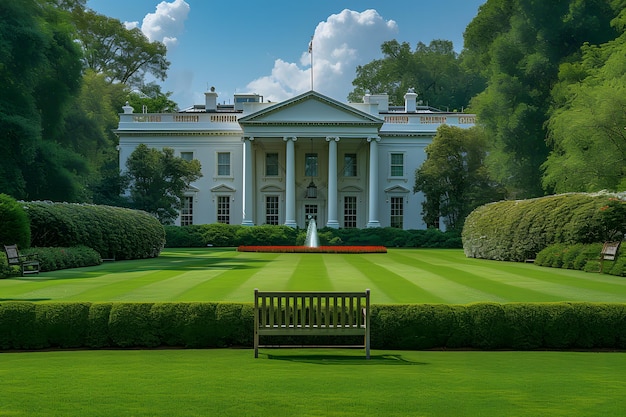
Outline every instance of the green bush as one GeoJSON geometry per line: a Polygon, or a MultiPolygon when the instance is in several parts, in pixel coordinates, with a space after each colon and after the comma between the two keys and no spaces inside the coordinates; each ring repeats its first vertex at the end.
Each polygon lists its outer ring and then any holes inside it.
{"type": "Polygon", "coordinates": [[[11,197],[5,194],[0,194],[0,245],[8,245],[17,244],[19,249],[26,249],[30,247],[31,241],[31,233],[29,221],[25,211],[20,203],[11,197]]]}
{"type": "Polygon", "coordinates": [[[36,307],[36,320],[46,341],[46,347],[75,348],[85,346],[85,340],[88,328],[90,303],[53,303],[51,304],[38,304],[36,307]]]}
{"type": "MultiPolygon", "coordinates": [[[[287,227],[266,225],[258,226],[249,226],[218,224],[208,224],[206,225],[172,226],[165,226],[166,240],[166,247],[204,247],[208,246],[229,247],[235,247],[241,245],[304,245],[307,230],[287,227]]],[[[437,229],[417,230],[404,230],[387,227],[388,228],[346,229],[320,228],[318,234],[320,245],[354,246],[359,245],[377,245],[389,247],[433,248],[462,248],[461,234],[457,232],[443,232],[437,229]]]]}
{"type": "Polygon", "coordinates": [[[25,204],[25,209],[30,221],[32,242],[32,246],[43,247],[61,247],[86,246],[96,250],[104,259],[113,258],[118,260],[147,258],[158,256],[165,242],[165,232],[158,220],[146,212],[116,207],[63,203],[30,202],[25,204]]]}
{"type": "Polygon", "coordinates": [[[626,231],[626,203],[619,200],[615,194],[565,194],[526,200],[496,202],[479,207],[467,217],[462,235],[464,253],[469,257],[513,261],[522,261],[535,258],[540,251],[551,245],[560,243],[570,245],[579,243],[586,244],[621,239],[626,231]]]}
{"type": "Polygon", "coordinates": [[[127,348],[130,347],[154,347],[159,346],[158,329],[154,322],[154,318],[151,313],[153,303],[116,303],[112,305],[109,318],[109,332],[111,340],[115,346],[127,348]]]}
{"type": "Polygon", "coordinates": [[[604,244],[598,243],[592,244],[577,244],[573,245],[561,244],[550,245],[538,253],[535,263],[540,266],[565,268],[579,270],[596,273],[600,272],[618,276],[626,276],[626,255],[621,246],[617,253],[615,261],[607,260],[601,260],[601,251],[604,244]]]}
{"type": "Polygon", "coordinates": [[[166,241],[165,246],[170,247],[202,247],[206,246],[201,232],[202,230],[202,226],[196,225],[192,225],[179,227],[179,226],[166,225],[164,228],[166,241]]]}
{"type": "MultiPolygon", "coordinates": [[[[404,305],[373,305],[371,313],[371,346],[375,349],[513,349],[519,350],[540,349],[626,349],[626,304],[610,303],[559,302],[555,303],[478,303],[466,305],[444,305],[426,304],[404,305]]],[[[38,349],[51,347],[70,348],[150,348],[160,346],[199,348],[232,346],[251,347],[253,343],[253,308],[251,304],[219,303],[58,303],[1,302],[0,307],[0,349],[38,349]]],[[[298,336],[297,343],[320,344],[320,337],[298,336]]],[[[294,338],[272,338],[270,342],[291,343],[294,338]]],[[[339,337],[324,339],[324,343],[344,343],[339,337]]]]}
{"type": "Polygon", "coordinates": [[[78,246],[69,248],[62,247],[48,248],[34,248],[28,252],[36,253],[37,258],[40,262],[40,269],[42,272],[63,269],[98,265],[102,263],[101,255],[93,249],[85,246],[78,246]]]}
{"type": "Polygon", "coordinates": [[[37,322],[36,304],[28,302],[4,302],[0,304],[0,348],[5,349],[38,349],[46,347],[45,334],[40,330],[48,324],[37,322]]]}

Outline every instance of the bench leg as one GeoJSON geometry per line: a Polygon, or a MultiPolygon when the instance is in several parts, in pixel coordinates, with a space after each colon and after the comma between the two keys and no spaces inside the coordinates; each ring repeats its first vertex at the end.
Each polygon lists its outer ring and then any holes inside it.
{"type": "Polygon", "coordinates": [[[254,339],[254,357],[257,358],[258,358],[258,353],[259,337],[258,333],[255,328],[254,339]]]}

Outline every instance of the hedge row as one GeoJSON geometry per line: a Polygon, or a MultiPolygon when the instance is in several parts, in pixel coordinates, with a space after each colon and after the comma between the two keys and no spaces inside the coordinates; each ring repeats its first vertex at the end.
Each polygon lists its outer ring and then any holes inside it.
{"type": "MultiPolygon", "coordinates": [[[[269,245],[303,245],[306,237],[306,231],[285,226],[249,226],[218,224],[206,224],[208,225],[172,226],[165,226],[167,247],[203,247],[210,246],[227,247],[269,245]]],[[[447,248],[461,248],[461,236],[455,232],[442,232],[436,229],[420,230],[403,230],[395,228],[343,229],[322,228],[318,232],[320,245],[356,246],[361,245],[394,247],[447,248]]]]}
{"type": "MultiPolygon", "coordinates": [[[[102,263],[102,259],[99,253],[92,249],[85,246],[78,246],[69,248],[58,247],[50,248],[32,248],[20,251],[22,255],[26,255],[33,254],[40,263],[40,271],[44,272],[62,269],[92,266],[98,265],[102,263]]],[[[9,266],[4,253],[0,253],[0,279],[12,275],[20,275],[19,266],[9,266]]]]}
{"type": "Polygon", "coordinates": [[[601,259],[601,252],[603,244],[597,243],[595,244],[577,244],[573,245],[557,244],[549,246],[538,253],[534,264],[541,266],[568,269],[582,270],[588,272],[601,272],[607,274],[619,276],[626,276],[626,256],[621,246],[614,261],[601,259]]]}
{"type": "Polygon", "coordinates": [[[562,243],[570,244],[603,242],[622,239],[626,230],[626,204],[613,194],[564,194],[533,199],[513,201],[503,201],[482,206],[473,211],[467,218],[462,234],[464,253],[469,257],[511,261],[523,261],[530,258],[534,259],[540,251],[551,244],[562,243]]]}
{"type": "Polygon", "coordinates": [[[28,202],[23,204],[30,221],[31,233],[31,245],[39,247],[70,247],[83,245],[91,248],[98,252],[102,258],[113,258],[118,260],[147,258],[158,256],[165,242],[165,233],[163,227],[157,219],[145,212],[117,207],[80,204],[39,202],[28,202]]]}
{"type": "Polygon", "coordinates": [[[30,247],[30,227],[28,218],[21,204],[7,194],[0,194],[0,245],[8,245],[17,244],[19,248],[25,249],[30,247]]]}
{"type": "MultiPolygon", "coordinates": [[[[481,303],[462,305],[428,304],[410,305],[372,305],[371,342],[373,348],[414,350],[442,348],[499,349],[529,350],[534,349],[626,349],[626,304],[604,303],[481,303]]],[[[125,348],[169,346],[198,348],[236,346],[251,347],[253,342],[253,306],[249,304],[219,303],[62,303],[39,304],[24,302],[2,302],[0,306],[0,349],[85,348],[125,348]]],[[[319,339],[303,336],[298,343],[315,342],[319,339]]]]}

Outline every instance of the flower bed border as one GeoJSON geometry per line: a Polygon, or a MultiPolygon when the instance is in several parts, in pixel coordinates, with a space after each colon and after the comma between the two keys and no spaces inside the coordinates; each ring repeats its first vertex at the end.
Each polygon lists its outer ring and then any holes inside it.
{"type": "Polygon", "coordinates": [[[277,253],[337,253],[350,254],[373,253],[387,253],[387,248],[384,246],[321,246],[317,247],[297,246],[248,246],[242,245],[237,248],[237,251],[242,252],[254,252],[277,253]]]}

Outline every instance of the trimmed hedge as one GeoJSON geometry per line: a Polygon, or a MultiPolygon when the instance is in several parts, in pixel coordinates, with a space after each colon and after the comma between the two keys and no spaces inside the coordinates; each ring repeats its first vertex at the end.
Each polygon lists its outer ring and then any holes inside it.
{"type": "MultiPolygon", "coordinates": [[[[69,248],[56,247],[52,248],[32,248],[19,251],[24,255],[34,254],[40,263],[40,271],[44,272],[62,269],[82,267],[100,265],[102,261],[100,254],[94,250],[85,246],[78,246],[69,248]]],[[[0,278],[15,275],[20,273],[19,266],[9,266],[4,253],[0,253],[0,278]]]]}
{"type": "MultiPolygon", "coordinates": [[[[218,224],[207,224],[205,225],[173,226],[165,226],[167,247],[204,247],[209,246],[224,247],[282,245],[303,245],[305,241],[306,230],[293,228],[285,226],[249,226],[218,224]]],[[[353,229],[341,229],[323,228],[318,230],[320,245],[329,246],[355,246],[359,245],[416,248],[462,248],[461,235],[457,232],[442,232],[438,229],[416,230],[406,230],[387,227],[385,228],[353,229]]]]}
{"type": "MultiPolygon", "coordinates": [[[[557,303],[479,303],[463,305],[429,304],[401,305],[372,305],[371,348],[412,350],[433,349],[513,349],[517,350],[552,349],[626,349],[626,304],[608,303],[561,302],[557,303]]],[[[0,307],[0,349],[85,348],[152,348],[160,346],[203,348],[235,346],[253,347],[253,304],[219,303],[56,303],[1,302],[0,307]]],[[[299,343],[317,343],[320,338],[301,336],[299,343]]]]}
{"type": "Polygon", "coordinates": [[[8,195],[4,194],[0,194],[0,245],[8,245],[17,244],[19,249],[26,249],[30,247],[31,241],[31,234],[29,221],[25,211],[20,203],[8,195]]]}
{"type": "Polygon", "coordinates": [[[34,202],[23,203],[30,221],[32,246],[45,247],[58,247],[87,246],[98,252],[102,258],[113,258],[118,260],[147,258],[158,256],[165,243],[165,233],[163,227],[158,220],[146,212],[117,207],[64,203],[34,202]]]}
{"type": "Polygon", "coordinates": [[[541,266],[568,269],[582,270],[588,272],[601,272],[607,274],[619,276],[626,276],[626,256],[621,245],[617,253],[615,260],[601,260],[601,251],[604,244],[598,243],[593,244],[578,244],[572,245],[560,244],[550,245],[538,253],[534,264],[541,266]]]}
{"type": "Polygon", "coordinates": [[[508,201],[487,204],[476,209],[466,219],[462,234],[464,253],[469,257],[510,261],[522,261],[535,258],[540,251],[550,245],[558,243],[572,244],[601,242],[622,239],[626,230],[626,204],[618,199],[616,194],[576,194],[572,193],[526,200],[508,201]]]}

